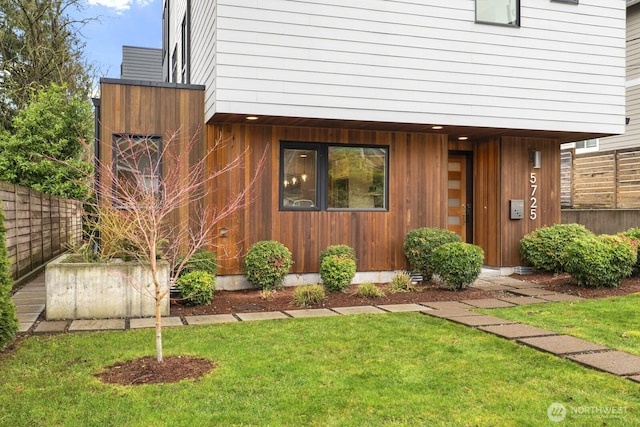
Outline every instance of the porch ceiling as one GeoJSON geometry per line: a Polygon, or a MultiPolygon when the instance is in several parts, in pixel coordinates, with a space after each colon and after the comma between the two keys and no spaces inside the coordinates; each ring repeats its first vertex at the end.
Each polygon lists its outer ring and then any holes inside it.
{"type": "Polygon", "coordinates": [[[467,137],[468,142],[477,141],[492,137],[505,136],[542,138],[547,139],[555,139],[562,143],[609,136],[610,134],[579,132],[549,131],[484,127],[450,126],[443,125],[442,129],[433,130],[433,125],[438,127],[439,123],[429,124],[361,121],[326,119],[315,119],[296,117],[268,116],[252,116],[258,119],[248,120],[249,114],[238,114],[216,113],[208,123],[217,124],[226,123],[230,124],[235,123],[275,126],[301,127],[337,128],[388,131],[419,132],[437,133],[449,135],[449,139],[454,141],[461,137],[467,137]]]}

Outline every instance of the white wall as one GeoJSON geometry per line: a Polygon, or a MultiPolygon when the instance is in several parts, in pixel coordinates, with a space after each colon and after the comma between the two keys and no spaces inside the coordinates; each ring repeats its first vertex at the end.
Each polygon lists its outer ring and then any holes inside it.
{"type": "Polygon", "coordinates": [[[475,24],[473,0],[298,0],[193,0],[192,83],[207,85],[206,120],[216,113],[231,113],[418,123],[617,133],[624,132],[625,59],[625,2],[620,0],[581,0],[579,5],[553,3],[548,0],[521,0],[521,28],[475,24]]]}

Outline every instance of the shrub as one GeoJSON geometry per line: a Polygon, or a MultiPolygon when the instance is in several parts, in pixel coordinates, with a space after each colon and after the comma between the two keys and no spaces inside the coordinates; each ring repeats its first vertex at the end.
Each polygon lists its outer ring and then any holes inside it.
{"type": "Polygon", "coordinates": [[[350,284],[356,272],[356,262],[352,259],[335,255],[331,255],[323,258],[321,262],[320,273],[325,288],[330,292],[340,292],[345,290],[350,284]]]}
{"type": "Polygon", "coordinates": [[[318,284],[314,284],[310,285],[304,285],[296,287],[293,294],[293,301],[297,306],[302,307],[307,307],[313,305],[320,304],[325,298],[325,291],[324,287],[318,284]]]}
{"type": "Polygon", "coordinates": [[[564,271],[564,267],[562,263],[562,254],[567,244],[574,240],[589,236],[594,236],[594,234],[583,226],[578,224],[558,224],[552,226],[539,228],[529,233],[522,238],[520,242],[520,252],[524,261],[537,269],[553,272],[560,272],[564,271]]]}
{"type": "Polygon", "coordinates": [[[374,284],[370,282],[359,284],[356,291],[356,295],[361,297],[368,298],[379,298],[385,296],[384,292],[380,289],[374,284]]]}
{"type": "Polygon", "coordinates": [[[406,256],[413,269],[420,272],[423,276],[423,281],[430,281],[433,275],[433,268],[431,262],[431,256],[434,249],[446,243],[456,242],[460,242],[460,236],[457,234],[448,230],[437,228],[421,228],[409,231],[405,237],[404,250],[406,256]]]}
{"type": "Polygon", "coordinates": [[[218,270],[218,266],[217,261],[216,254],[209,251],[203,250],[195,253],[191,257],[185,264],[183,269],[183,273],[194,271],[203,271],[208,273],[213,276],[217,276],[218,270]]]}
{"type": "Polygon", "coordinates": [[[412,282],[411,273],[404,271],[395,274],[392,278],[388,288],[391,293],[406,292],[410,292],[416,288],[412,282]]]}
{"type": "Polygon", "coordinates": [[[484,258],[483,250],[478,246],[461,242],[455,242],[442,245],[434,250],[432,256],[432,262],[435,273],[450,290],[457,290],[465,288],[476,280],[480,274],[484,258]]]}
{"type": "MultiPolygon", "coordinates": [[[[638,248],[640,244],[640,228],[631,228],[626,231],[619,234],[622,236],[627,238],[631,240],[632,245],[638,248]]],[[[637,256],[637,260],[633,268],[632,275],[635,276],[640,276],[640,256],[637,256]]]]}
{"type": "Polygon", "coordinates": [[[333,245],[328,247],[320,253],[320,263],[325,257],[333,255],[338,256],[342,258],[348,258],[352,259],[357,262],[357,259],[355,254],[355,250],[347,245],[342,244],[338,245],[333,245]]]}
{"type": "Polygon", "coordinates": [[[15,306],[11,298],[11,291],[13,282],[9,272],[9,263],[8,254],[6,246],[6,230],[4,226],[4,214],[0,208],[0,349],[4,348],[15,336],[18,329],[18,323],[15,306]]]}
{"type": "Polygon", "coordinates": [[[618,236],[602,235],[600,236],[590,236],[574,240],[566,245],[562,258],[566,271],[573,276],[579,285],[589,287],[617,287],[622,279],[630,276],[637,259],[637,251],[628,240],[618,236]]]}
{"type": "Polygon", "coordinates": [[[181,275],[181,276],[176,279],[176,288],[184,299],[186,305],[206,305],[210,304],[213,298],[215,287],[215,276],[205,271],[191,271],[181,275]]]}
{"type": "Polygon", "coordinates": [[[254,244],[249,250],[244,260],[244,269],[247,280],[255,286],[261,289],[277,289],[282,287],[285,275],[288,274],[293,263],[291,253],[284,245],[276,241],[261,241],[254,244]]]}

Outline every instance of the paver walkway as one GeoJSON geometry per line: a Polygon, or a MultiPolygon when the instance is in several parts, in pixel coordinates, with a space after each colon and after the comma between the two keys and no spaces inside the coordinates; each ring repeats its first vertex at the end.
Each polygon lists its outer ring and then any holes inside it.
{"type": "MultiPolygon", "coordinates": [[[[289,310],[281,312],[263,312],[174,317],[163,318],[163,327],[171,327],[232,322],[343,315],[391,313],[413,311],[466,325],[581,364],[588,367],[640,382],[640,357],[566,335],[543,329],[471,311],[477,308],[494,308],[559,301],[581,300],[582,298],[570,295],[555,293],[542,289],[542,285],[506,277],[481,277],[471,287],[489,291],[499,290],[505,293],[503,297],[458,301],[434,302],[423,302],[416,304],[402,304],[314,309],[289,310]]],[[[16,292],[12,297],[16,306],[21,333],[53,333],[101,330],[119,330],[154,327],[154,319],[122,319],[46,321],[41,319],[45,306],[45,291],[44,274],[41,274],[16,292]]]]}

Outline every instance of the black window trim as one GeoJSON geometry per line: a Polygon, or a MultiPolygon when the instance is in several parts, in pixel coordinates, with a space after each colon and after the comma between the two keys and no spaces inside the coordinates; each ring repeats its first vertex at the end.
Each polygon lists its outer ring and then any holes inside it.
{"type": "Polygon", "coordinates": [[[389,212],[389,175],[390,153],[390,146],[381,144],[355,144],[324,142],[308,142],[281,140],[280,143],[278,181],[278,202],[280,211],[315,211],[338,212],[389,212]],[[384,208],[373,208],[369,209],[357,208],[332,208],[328,207],[328,155],[329,147],[378,148],[383,148],[385,151],[385,181],[384,208]],[[312,207],[300,207],[284,206],[284,200],[283,196],[284,192],[284,151],[288,149],[296,149],[315,150],[317,155],[316,186],[317,205],[312,207]]]}

